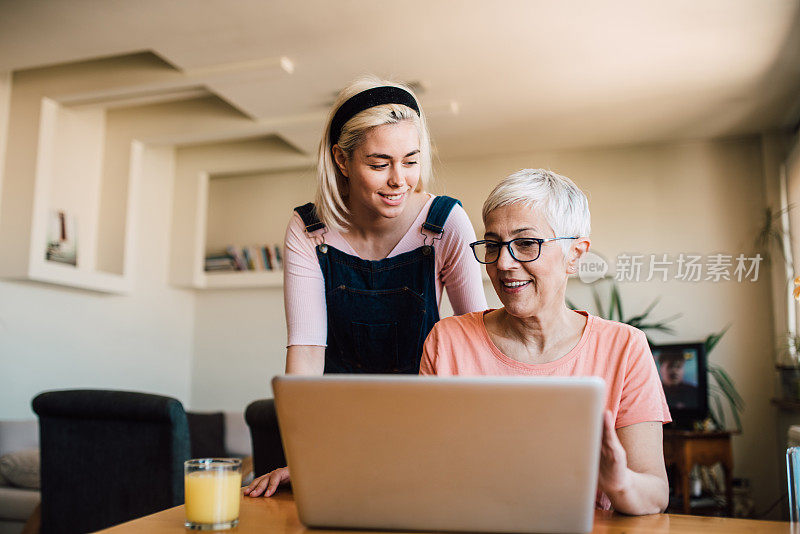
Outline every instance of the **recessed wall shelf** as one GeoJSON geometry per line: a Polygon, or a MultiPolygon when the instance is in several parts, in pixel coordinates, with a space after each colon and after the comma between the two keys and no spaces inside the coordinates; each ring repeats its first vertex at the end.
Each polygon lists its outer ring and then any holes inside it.
{"type": "Polygon", "coordinates": [[[0,248],[5,252],[0,259],[0,276],[13,279],[24,279],[109,293],[128,293],[132,287],[131,279],[137,194],[141,173],[142,144],[131,144],[129,173],[121,179],[117,175],[112,185],[102,167],[106,131],[105,112],[97,108],[70,109],[49,98],[42,98],[40,102],[38,133],[35,156],[27,161],[10,149],[11,170],[32,168],[33,180],[28,176],[10,173],[6,185],[14,188],[14,195],[5,196],[0,227],[0,248]],[[69,217],[75,248],[75,265],[46,260],[48,242],[53,240],[53,213],[69,217]],[[113,247],[102,246],[109,241],[116,243],[113,247]],[[109,202],[114,203],[115,209],[108,209],[109,202]]]}

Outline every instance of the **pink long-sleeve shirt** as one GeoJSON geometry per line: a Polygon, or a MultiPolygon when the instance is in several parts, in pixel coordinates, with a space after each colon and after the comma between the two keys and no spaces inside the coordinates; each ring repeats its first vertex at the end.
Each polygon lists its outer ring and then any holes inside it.
{"type": "MultiPolygon", "coordinates": [[[[324,278],[314,250],[322,235],[322,231],[315,232],[309,236],[299,215],[294,211],[286,230],[284,268],[284,295],[288,337],[288,345],[327,345],[327,317],[324,278]]],[[[441,303],[442,292],[445,287],[455,315],[484,310],[487,306],[480,273],[480,266],[473,256],[468,244],[475,240],[475,233],[467,214],[460,205],[455,205],[447,219],[441,239],[434,242],[436,291],[437,305],[441,303]]],[[[425,244],[425,238],[420,231],[434,197],[429,199],[410,228],[387,257],[392,257],[415,249],[425,244]]],[[[329,229],[324,235],[325,243],[350,255],[359,256],[340,232],[329,229]]],[[[428,245],[432,237],[427,233],[428,245]]]]}

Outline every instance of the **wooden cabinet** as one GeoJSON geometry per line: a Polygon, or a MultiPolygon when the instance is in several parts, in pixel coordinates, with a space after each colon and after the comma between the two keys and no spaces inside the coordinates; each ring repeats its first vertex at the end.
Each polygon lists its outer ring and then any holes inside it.
{"type": "Polygon", "coordinates": [[[690,490],[690,474],[694,465],[707,466],[712,466],[718,463],[722,466],[725,480],[726,512],[728,516],[732,516],[732,508],[733,504],[732,491],[733,459],[731,444],[732,432],[726,431],[703,432],[699,431],[685,431],[666,429],[664,433],[663,444],[666,467],[671,467],[675,476],[673,482],[677,494],[681,496],[683,513],[691,513],[690,490]]]}

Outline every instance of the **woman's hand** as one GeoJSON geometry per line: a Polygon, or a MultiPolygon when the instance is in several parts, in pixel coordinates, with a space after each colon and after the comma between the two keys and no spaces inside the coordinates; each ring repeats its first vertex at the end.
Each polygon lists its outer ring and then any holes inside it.
{"type": "Polygon", "coordinates": [[[637,423],[616,430],[614,418],[609,410],[604,413],[604,423],[599,472],[599,487],[609,498],[613,507],[616,511],[631,515],[639,515],[659,513],[667,507],[669,490],[663,456],[662,423],[657,421],[637,423]]]}
{"type": "Polygon", "coordinates": [[[610,411],[606,410],[604,414],[604,420],[599,473],[599,488],[609,496],[624,490],[630,483],[630,472],[627,465],[627,454],[616,432],[613,417],[610,411]]]}
{"type": "MultiPolygon", "coordinates": [[[[324,371],[324,363],[325,347],[319,346],[308,346],[294,345],[287,348],[286,374],[313,375],[322,375],[324,371]]],[[[272,496],[280,485],[290,482],[290,476],[288,467],[281,467],[253,480],[243,491],[244,496],[257,497],[262,495],[266,497],[272,496]]]]}
{"type": "Polygon", "coordinates": [[[286,483],[290,481],[290,476],[288,467],[281,467],[253,480],[244,490],[244,496],[256,497],[260,496],[269,497],[273,495],[280,484],[286,483]]]}

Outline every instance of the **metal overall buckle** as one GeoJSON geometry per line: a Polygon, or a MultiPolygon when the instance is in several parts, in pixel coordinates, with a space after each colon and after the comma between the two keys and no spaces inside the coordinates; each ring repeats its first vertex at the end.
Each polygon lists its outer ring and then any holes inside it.
{"type": "Polygon", "coordinates": [[[328,231],[327,227],[323,227],[321,232],[318,230],[314,232],[315,235],[310,234],[309,237],[313,239],[316,247],[321,253],[326,254],[328,250],[328,246],[325,242],[325,238],[324,236],[328,231]]]}
{"type": "Polygon", "coordinates": [[[420,233],[423,237],[423,248],[422,253],[429,256],[433,251],[433,246],[435,242],[442,239],[443,232],[438,234],[432,234],[434,233],[426,234],[425,232],[425,228],[420,226],[420,233]],[[430,237],[430,243],[427,242],[430,237]]]}

